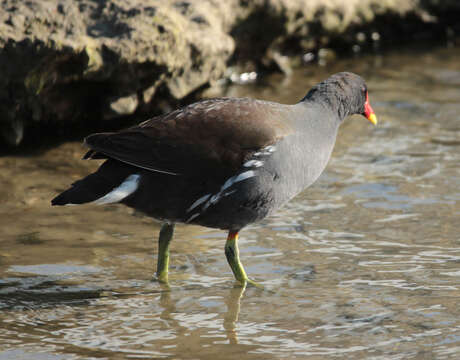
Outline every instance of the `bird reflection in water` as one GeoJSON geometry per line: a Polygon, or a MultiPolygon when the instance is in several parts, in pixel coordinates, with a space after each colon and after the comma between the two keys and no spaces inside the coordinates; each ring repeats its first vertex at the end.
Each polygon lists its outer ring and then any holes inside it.
{"type": "MultiPolygon", "coordinates": [[[[227,340],[228,340],[229,344],[238,344],[237,324],[240,311],[240,306],[241,300],[246,290],[246,286],[237,285],[230,289],[225,299],[224,299],[226,306],[226,311],[224,315],[223,324],[227,340]]],[[[173,300],[171,296],[171,290],[168,284],[161,284],[162,292],[161,290],[159,303],[163,310],[160,315],[160,319],[164,320],[169,324],[171,328],[178,329],[182,328],[185,331],[189,330],[179,323],[181,322],[170,315],[172,314],[180,312],[176,307],[176,300],[173,300]]]]}

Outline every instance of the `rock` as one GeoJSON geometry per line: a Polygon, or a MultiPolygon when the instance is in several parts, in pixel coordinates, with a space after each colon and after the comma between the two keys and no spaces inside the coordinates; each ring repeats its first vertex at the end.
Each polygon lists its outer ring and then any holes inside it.
{"type": "Polygon", "coordinates": [[[24,129],[23,124],[21,119],[11,115],[12,121],[5,121],[0,123],[0,133],[1,137],[7,145],[12,146],[18,146],[21,142],[23,138],[24,129]]]}
{"type": "Polygon", "coordinates": [[[110,103],[110,108],[112,109],[116,116],[130,115],[134,113],[137,108],[138,104],[138,99],[136,95],[128,95],[130,96],[120,97],[114,100],[110,103]]]}
{"type": "Polygon", "coordinates": [[[404,19],[410,18],[421,26],[425,24],[440,24],[445,21],[446,33],[458,32],[457,20],[460,9],[457,1],[422,0],[402,2],[394,0],[350,0],[345,3],[338,0],[223,0],[79,0],[3,0],[0,5],[0,120],[0,142],[18,146],[22,139],[41,138],[39,133],[29,133],[30,129],[62,133],[69,132],[78,124],[105,127],[104,121],[133,116],[143,118],[175,105],[187,96],[217,82],[225,74],[228,65],[239,65],[242,72],[251,73],[261,68],[289,73],[293,64],[299,63],[305,54],[319,61],[330,61],[340,44],[350,47],[358,42],[360,51],[369,42],[381,41],[387,36],[400,36],[411,31],[404,19]],[[327,56],[317,50],[329,48],[327,56]],[[291,63],[292,56],[298,56],[296,62],[291,63]],[[399,25],[395,27],[389,26],[389,21],[399,25]]]}
{"type": "Polygon", "coordinates": [[[138,107],[154,99],[158,89],[163,88],[163,96],[178,100],[211,81],[217,80],[225,71],[227,61],[233,51],[234,43],[230,35],[225,32],[218,11],[219,6],[213,7],[211,2],[164,1],[118,0],[97,2],[88,0],[33,1],[5,0],[0,6],[0,67],[5,70],[0,79],[0,132],[7,143],[16,144],[22,140],[16,124],[24,124],[26,129],[33,121],[65,128],[89,118],[91,122],[134,114],[138,107]]]}

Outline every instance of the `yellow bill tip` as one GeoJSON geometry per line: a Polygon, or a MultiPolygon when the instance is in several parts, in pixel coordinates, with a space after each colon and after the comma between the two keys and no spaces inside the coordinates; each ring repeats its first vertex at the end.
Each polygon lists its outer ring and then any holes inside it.
{"type": "Polygon", "coordinates": [[[374,125],[377,125],[377,118],[375,114],[376,113],[372,113],[367,117],[370,122],[374,125]]]}

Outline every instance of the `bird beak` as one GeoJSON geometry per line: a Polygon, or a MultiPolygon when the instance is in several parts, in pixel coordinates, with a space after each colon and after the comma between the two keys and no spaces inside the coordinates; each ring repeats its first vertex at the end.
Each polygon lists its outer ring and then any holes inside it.
{"type": "Polygon", "coordinates": [[[377,125],[377,118],[369,102],[369,99],[367,91],[366,93],[366,100],[364,106],[364,115],[373,125],[377,125]]]}

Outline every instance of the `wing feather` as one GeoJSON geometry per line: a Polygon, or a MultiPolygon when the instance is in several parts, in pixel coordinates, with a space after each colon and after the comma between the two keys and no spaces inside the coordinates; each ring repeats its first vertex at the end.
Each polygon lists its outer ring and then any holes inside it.
{"type": "Polygon", "coordinates": [[[194,175],[209,171],[230,174],[238,169],[251,154],[287,135],[292,131],[289,124],[280,120],[279,108],[287,105],[275,106],[271,103],[249,99],[221,98],[196,103],[161,117],[157,117],[146,121],[137,126],[114,133],[101,133],[90,135],[85,139],[85,143],[90,149],[84,158],[112,158],[140,168],[171,175],[194,175]]]}

